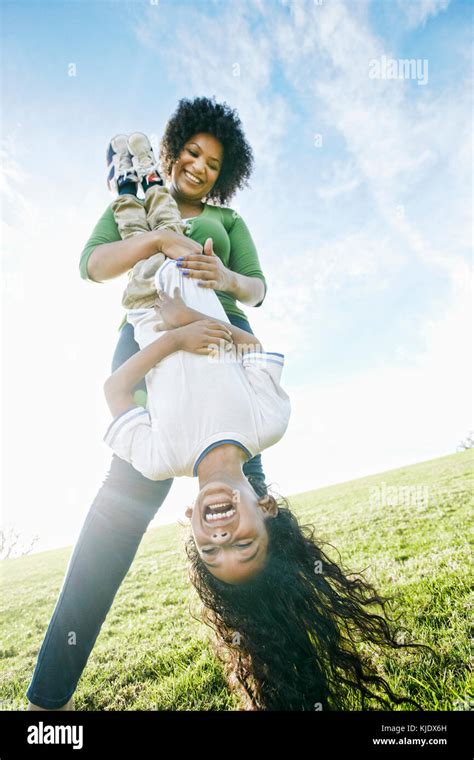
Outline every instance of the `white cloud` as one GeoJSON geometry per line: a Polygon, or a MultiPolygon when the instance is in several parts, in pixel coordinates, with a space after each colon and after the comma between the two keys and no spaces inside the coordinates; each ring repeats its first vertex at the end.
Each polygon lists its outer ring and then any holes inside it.
{"type": "Polygon", "coordinates": [[[322,173],[317,191],[319,197],[325,200],[333,200],[341,194],[350,193],[359,187],[362,179],[361,175],[353,161],[348,161],[344,162],[335,160],[332,164],[329,170],[322,173]]]}
{"type": "Polygon", "coordinates": [[[429,18],[437,15],[448,8],[450,0],[397,0],[398,8],[405,17],[409,28],[413,29],[419,26],[424,26],[429,18]]]}
{"type": "MultiPolygon", "coordinates": [[[[291,115],[288,104],[282,96],[272,90],[270,80],[272,72],[272,59],[271,40],[263,36],[257,40],[250,16],[253,4],[241,3],[218,4],[218,12],[214,18],[199,8],[187,7],[185,23],[175,25],[171,35],[167,29],[172,17],[172,8],[163,8],[163,13],[157,13],[151,8],[146,12],[140,11],[140,18],[136,21],[135,30],[138,40],[150,49],[157,50],[166,57],[168,77],[175,80],[180,91],[207,96],[215,95],[218,100],[226,100],[232,107],[237,109],[260,169],[271,171],[277,164],[287,123],[291,115]]],[[[264,9],[268,14],[268,7],[264,4],[264,9]]]]}
{"type": "Polygon", "coordinates": [[[473,381],[472,358],[472,300],[470,284],[465,272],[459,271],[449,308],[440,304],[439,318],[426,320],[420,327],[425,339],[425,348],[422,354],[410,363],[369,368],[361,373],[325,384],[300,385],[288,389],[292,403],[292,417],[285,438],[271,450],[263,454],[264,466],[269,473],[277,473],[281,490],[285,495],[312,489],[452,453],[473,426],[472,393],[473,381]]]}
{"type": "MultiPolygon", "coordinates": [[[[314,348],[327,327],[325,313],[336,293],[343,292],[347,286],[357,284],[359,298],[388,289],[392,279],[406,262],[406,256],[401,248],[396,246],[389,235],[380,230],[379,237],[369,226],[358,231],[343,234],[314,248],[309,247],[289,256],[282,255],[268,279],[269,289],[263,306],[248,313],[253,328],[264,344],[272,339],[275,351],[290,352],[295,359],[305,353],[309,344],[314,348]],[[278,325],[277,335],[274,326],[278,325]]],[[[341,314],[341,321],[346,316],[341,314]]]]}
{"type": "MultiPolygon", "coordinates": [[[[382,253],[387,250],[393,267],[386,280],[408,256],[423,263],[427,278],[436,271],[444,273],[451,288],[447,302],[438,304],[438,318],[426,317],[411,329],[423,337],[424,349],[415,367],[409,363],[404,345],[394,346],[394,365],[367,371],[324,388],[316,386],[292,388],[293,416],[287,436],[269,456],[274,457],[274,471],[282,474],[286,493],[305,488],[349,478],[452,451],[471,425],[472,337],[470,326],[472,296],[470,267],[460,257],[460,244],[466,246],[470,235],[469,177],[470,173],[469,102],[462,94],[470,88],[460,81],[448,92],[430,92],[413,101],[406,83],[380,82],[373,88],[366,74],[369,59],[386,52],[383,45],[353,12],[353,3],[332,2],[321,5],[291,3],[295,25],[290,27],[281,17],[275,20],[278,49],[286,64],[286,75],[304,95],[313,89],[315,124],[321,113],[344,139],[350,157],[342,172],[340,162],[335,162],[327,196],[334,198],[364,180],[375,201],[374,216],[385,229],[385,241],[376,235],[367,239],[363,233],[329,241],[311,259],[312,274],[305,274],[304,285],[291,303],[292,286],[300,271],[279,267],[275,302],[282,307],[274,316],[294,315],[294,323],[284,321],[281,336],[285,351],[296,348],[312,293],[317,298],[316,283],[319,275],[323,291],[336,287],[347,274],[382,285],[385,280],[379,269],[387,259],[382,253]],[[421,230],[416,200],[405,196],[415,188],[421,193],[437,191],[432,197],[426,225],[421,230]],[[440,231],[447,247],[439,247],[440,231]]],[[[311,326],[325,318],[313,308],[311,326]]],[[[252,320],[264,322],[263,312],[252,320]]],[[[424,6],[425,16],[435,9],[424,6]]]]}
{"type": "MultiPolygon", "coordinates": [[[[352,12],[353,4],[334,1],[321,5],[293,3],[300,29],[285,27],[282,19],[278,19],[276,35],[280,40],[284,33],[288,44],[280,49],[287,66],[287,74],[299,89],[305,92],[308,88],[313,91],[315,116],[323,109],[327,119],[344,139],[349,158],[345,165],[346,177],[339,183],[333,179],[329,188],[329,196],[339,184],[343,191],[362,179],[366,183],[378,206],[377,211],[390,227],[405,235],[410,246],[423,235],[416,229],[416,209],[412,200],[405,206],[405,196],[415,188],[422,193],[430,192],[433,186],[438,190],[438,197],[433,199],[433,206],[437,201],[444,210],[439,222],[431,216],[432,224],[443,226],[459,237],[459,204],[462,204],[464,239],[470,234],[465,202],[469,200],[470,144],[470,99],[463,96],[469,87],[469,82],[455,82],[448,92],[435,91],[416,98],[411,97],[407,86],[391,81],[372,83],[367,76],[368,60],[384,52],[384,45],[352,12]],[[440,177],[446,171],[453,186],[448,195],[440,177]],[[396,212],[401,204],[410,224],[402,223],[396,212]],[[302,69],[307,73],[304,81],[297,75],[302,69]]],[[[435,265],[441,261],[434,252],[425,256],[425,261],[435,265]]],[[[414,252],[427,251],[429,245],[425,240],[422,245],[416,243],[414,252]]],[[[333,177],[341,173],[341,163],[334,162],[333,177]]],[[[459,251],[454,247],[446,256],[455,257],[459,251]]]]}

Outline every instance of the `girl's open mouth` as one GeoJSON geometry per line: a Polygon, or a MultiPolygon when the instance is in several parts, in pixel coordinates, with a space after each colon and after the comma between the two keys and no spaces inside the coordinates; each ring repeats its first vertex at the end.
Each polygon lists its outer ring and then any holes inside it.
{"type": "Polygon", "coordinates": [[[214,523],[219,524],[223,522],[226,522],[232,518],[236,513],[236,508],[230,503],[225,503],[221,502],[213,505],[209,505],[204,508],[204,520],[210,524],[214,523]]]}

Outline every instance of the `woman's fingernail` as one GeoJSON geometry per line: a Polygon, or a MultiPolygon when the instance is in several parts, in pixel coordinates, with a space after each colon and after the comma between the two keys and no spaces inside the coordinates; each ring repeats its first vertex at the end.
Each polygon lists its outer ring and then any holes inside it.
{"type": "Polygon", "coordinates": [[[180,257],[178,257],[177,261],[183,261],[184,259],[184,257],[182,256],[180,257]]]}
{"type": "Polygon", "coordinates": [[[189,273],[189,271],[187,270],[182,270],[182,274],[184,275],[188,275],[189,273]]]}
{"type": "Polygon", "coordinates": [[[176,262],[177,267],[181,267],[183,266],[183,262],[179,261],[176,262]]]}

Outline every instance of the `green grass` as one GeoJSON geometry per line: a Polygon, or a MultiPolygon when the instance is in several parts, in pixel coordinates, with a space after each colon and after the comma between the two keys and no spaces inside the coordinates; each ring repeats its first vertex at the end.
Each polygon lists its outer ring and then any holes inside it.
{"type": "MultiPolygon", "coordinates": [[[[292,496],[288,501],[301,523],[314,523],[318,537],[338,548],[344,567],[351,571],[362,571],[382,594],[397,595],[398,624],[406,626],[414,640],[432,645],[438,655],[435,659],[416,650],[398,651],[390,658],[378,656],[378,663],[393,689],[415,697],[426,710],[474,709],[474,697],[469,676],[470,621],[472,617],[472,561],[468,541],[472,515],[473,450],[468,451],[337,485],[292,496]],[[374,498],[374,489],[381,489],[385,482],[385,500],[374,498]],[[407,494],[402,487],[415,489],[407,494]]],[[[239,710],[238,699],[227,690],[221,666],[212,655],[208,638],[211,631],[190,616],[199,612],[199,599],[187,580],[183,528],[177,524],[148,530],[103,626],[73,698],[77,710],[239,710]]],[[[0,654],[0,710],[25,710],[25,693],[61,586],[72,547],[2,561],[2,595],[5,608],[1,625],[0,654]]],[[[337,558],[336,550],[329,548],[330,557],[337,558]]]]}

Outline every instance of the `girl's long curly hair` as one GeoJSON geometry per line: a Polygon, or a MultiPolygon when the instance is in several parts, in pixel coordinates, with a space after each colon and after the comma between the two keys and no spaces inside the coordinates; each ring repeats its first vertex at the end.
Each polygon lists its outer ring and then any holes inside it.
{"type": "Polygon", "coordinates": [[[367,656],[360,652],[360,644],[381,650],[420,647],[434,652],[424,644],[399,642],[396,637],[403,628],[392,629],[393,619],[388,616],[386,607],[392,598],[380,596],[372,585],[359,574],[348,574],[327,556],[314,536],[314,526],[300,525],[282,496],[277,499],[278,514],[266,521],[269,538],[267,563],[263,570],[243,584],[228,584],[214,577],[201,560],[192,534],[188,535],[185,544],[190,579],[203,605],[200,619],[217,634],[211,644],[215,654],[221,660],[229,687],[240,695],[247,710],[339,710],[380,709],[381,704],[391,709],[390,699],[395,704],[410,703],[421,710],[421,706],[409,696],[397,696],[367,656]],[[381,607],[381,614],[367,610],[373,605],[381,607]],[[367,700],[376,700],[377,708],[367,707],[367,700]]]}
{"type": "Polygon", "coordinates": [[[239,190],[248,185],[248,180],[252,172],[254,159],[252,150],[246,138],[237,112],[225,103],[216,103],[215,98],[197,97],[192,100],[183,97],[179,102],[176,110],[167,123],[160,145],[160,160],[166,174],[170,176],[172,167],[180,155],[186,142],[195,134],[203,132],[212,134],[223,145],[223,162],[217,179],[207,198],[223,205],[239,190]]]}

